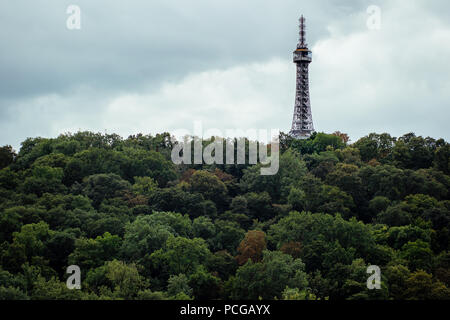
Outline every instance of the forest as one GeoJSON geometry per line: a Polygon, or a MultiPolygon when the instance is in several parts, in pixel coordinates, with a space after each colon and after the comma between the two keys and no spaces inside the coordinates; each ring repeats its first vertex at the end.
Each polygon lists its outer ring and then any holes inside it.
{"type": "Polygon", "coordinates": [[[125,139],[115,134],[79,132],[62,134],[56,138],[27,138],[17,152],[8,144],[0,148],[0,300],[95,300],[99,299],[152,300],[258,299],[311,300],[422,300],[450,299],[450,144],[442,139],[425,138],[409,133],[397,138],[387,133],[372,133],[351,144],[345,133],[315,133],[307,140],[296,140],[281,132],[279,172],[275,175],[260,175],[260,165],[173,164],[170,154],[177,140],[168,133],[152,135],[132,135],[125,139]],[[69,289],[66,284],[69,265],[78,265],[81,271],[81,289],[69,289]],[[381,271],[381,288],[369,290],[367,286],[368,265],[378,265],[381,271]]]}

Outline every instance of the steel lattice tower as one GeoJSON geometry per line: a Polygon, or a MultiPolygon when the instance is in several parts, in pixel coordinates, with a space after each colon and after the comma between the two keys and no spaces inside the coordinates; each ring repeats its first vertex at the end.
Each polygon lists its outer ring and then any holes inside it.
{"type": "Polygon", "coordinates": [[[311,109],[309,93],[309,75],[308,67],[312,60],[312,53],[308,48],[305,37],[305,19],[302,15],[299,21],[300,23],[300,35],[299,42],[296,49],[293,54],[293,61],[296,65],[297,70],[296,77],[296,92],[294,112],[291,130],[289,134],[293,137],[299,139],[305,139],[309,137],[314,130],[311,109]]]}

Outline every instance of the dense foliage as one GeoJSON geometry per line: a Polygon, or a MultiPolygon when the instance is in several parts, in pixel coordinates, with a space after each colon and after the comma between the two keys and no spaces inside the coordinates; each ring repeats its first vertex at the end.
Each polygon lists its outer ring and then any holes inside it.
{"type": "Polygon", "coordinates": [[[411,133],[398,138],[385,134],[371,134],[349,145],[346,134],[315,134],[307,140],[294,140],[283,133],[280,138],[280,170],[273,176],[260,176],[260,165],[174,165],[169,157],[176,140],[166,133],[153,136],[136,135],[123,140],[120,136],[78,132],[53,139],[31,138],[24,141],[17,155],[10,146],[0,147],[0,299],[352,299],[450,299],[450,145],[443,140],[418,137],[411,133]],[[82,275],[82,290],[68,290],[66,268],[70,265],[79,265],[82,275]],[[381,290],[369,290],[366,285],[368,265],[380,265],[382,278],[381,290]]]}

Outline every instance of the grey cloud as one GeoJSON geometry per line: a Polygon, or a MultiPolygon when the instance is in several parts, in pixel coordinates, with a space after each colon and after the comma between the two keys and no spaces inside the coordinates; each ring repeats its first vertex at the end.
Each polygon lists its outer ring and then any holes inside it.
{"type": "MultiPolygon", "coordinates": [[[[331,6],[329,1],[323,1],[321,5],[289,0],[280,2],[268,1],[115,1],[28,1],[20,0],[1,4],[1,25],[0,38],[5,45],[0,54],[1,82],[0,95],[4,97],[14,97],[44,93],[59,92],[81,84],[105,88],[131,90],[139,89],[141,84],[149,82],[156,84],[163,79],[178,79],[186,73],[230,66],[237,63],[265,60],[275,56],[289,56],[296,39],[298,15],[303,11],[311,17],[311,23],[320,26],[330,19],[325,14],[335,15],[339,10],[331,6]],[[70,31],[65,28],[66,7],[73,3],[79,5],[82,11],[82,30],[70,31]]],[[[327,31],[323,28],[311,28],[310,40],[317,39],[327,31]]]]}
{"type": "MultiPolygon", "coordinates": [[[[167,84],[185,83],[188,76],[215,70],[224,70],[253,63],[266,63],[274,59],[291,63],[291,54],[297,42],[297,19],[302,12],[308,19],[308,43],[314,48],[339,37],[350,46],[353,35],[365,32],[366,7],[375,1],[300,1],[296,0],[274,1],[205,1],[131,1],[81,0],[59,1],[43,0],[31,1],[18,0],[0,3],[0,113],[1,143],[17,145],[28,136],[53,136],[65,129],[115,130],[104,119],[117,123],[108,113],[110,103],[128,95],[150,96],[149,114],[158,114],[162,118],[149,120],[149,128],[166,124],[166,131],[186,125],[183,119],[166,119],[170,108],[172,115],[189,113],[187,106],[194,108],[189,100],[176,106],[169,106],[170,100],[161,92],[167,84]],[[82,11],[82,29],[77,31],[66,30],[66,9],[69,4],[78,4],[82,11]]],[[[363,57],[367,52],[355,49],[347,67],[322,64],[316,56],[311,69],[313,117],[319,130],[340,130],[348,132],[354,139],[373,130],[403,133],[414,130],[422,134],[449,137],[441,121],[449,116],[443,109],[448,103],[448,66],[438,54],[446,51],[444,43],[422,49],[430,54],[415,52],[407,55],[404,50],[419,50],[427,38],[431,23],[449,29],[449,4],[445,0],[426,1],[377,1],[383,11],[383,19],[401,19],[393,36],[410,37],[410,41],[399,39],[398,43],[388,36],[391,30],[384,30],[387,41],[379,40],[373,42],[388,54],[388,61],[372,61],[363,57]],[[360,105],[362,100],[351,96],[362,88],[362,82],[377,91],[371,102],[360,105]],[[426,104],[433,116],[445,113],[438,119],[425,119],[420,104],[426,104]],[[381,117],[380,112],[389,112],[391,121],[381,117]],[[355,66],[358,60],[365,63],[359,71],[355,66]],[[424,89],[413,98],[414,88],[424,89]],[[408,16],[409,11],[415,14],[423,12],[423,16],[408,16]]],[[[295,73],[293,64],[291,73],[284,76],[274,72],[276,79],[250,77],[254,82],[251,87],[255,103],[264,99],[271,102],[270,116],[254,115],[251,123],[262,127],[279,127],[283,130],[289,130],[294,94],[294,83],[289,84],[295,73]],[[280,81],[256,98],[257,88],[269,88],[270,81],[280,81]]],[[[210,109],[202,107],[196,110],[206,119],[216,113],[218,107],[210,109]]],[[[125,134],[134,130],[129,120],[130,127],[115,128],[125,134]]],[[[239,92],[227,82],[229,95],[239,92]]]]}

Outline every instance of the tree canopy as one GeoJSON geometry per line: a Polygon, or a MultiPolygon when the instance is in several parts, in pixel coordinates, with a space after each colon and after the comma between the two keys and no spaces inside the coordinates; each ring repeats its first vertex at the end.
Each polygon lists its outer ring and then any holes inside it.
{"type": "MultiPolygon", "coordinates": [[[[115,134],[78,132],[49,139],[39,137],[26,139],[17,153],[9,144],[0,148],[0,299],[287,299],[291,300],[342,299],[450,299],[450,145],[446,141],[409,133],[397,138],[385,133],[371,133],[352,144],[345,133],[314,133],[309,139],[297,140],[281,132],[279,172],[274,175],[260,175],[261,164],[173,164],[170,150],[179,142],[168,133],[149,135],[137,134],[125,139],[115,134]],[[66,282],[68,265],[78,265],[82,271],[81,290],[68,290],[66,282]],[[369,290],[366,285],[368,265],[378,265],[381,270],[381,290],[369,290]]],[[[250,142],[246,141],[246,156],[250,142]]]]}

